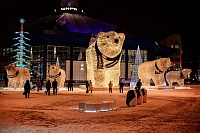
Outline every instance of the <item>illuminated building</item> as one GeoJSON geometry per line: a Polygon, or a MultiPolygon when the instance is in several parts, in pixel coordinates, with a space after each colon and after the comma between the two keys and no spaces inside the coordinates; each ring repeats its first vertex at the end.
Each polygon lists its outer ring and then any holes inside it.
{"type": "Polygon", "coordinates": [[[172,71],[173,70],[178,70],[182,69],[182,53],[183,55],[182,50],[181,39],[180,35],[176,34],[175,34],[173,35],[172,35],[159,42],[161,44],[165,46],[170,47],[176,50],[176,52],[171,55],[171,60],[173,63],[172,71]]]}
{"type": "MultiPolygon", "coordinates": [[[[47,79],[49,66],[52,64],[56,64],[57,56],[59,59],[59,63],[60,67],[66,71],[67,80],[71,79],[76,80],[83,80],[83,81],[87,79],[86,75],[86,47],[87,49],[91,40],[101,31],[107,32],[108,31],[112,31],[121,32],[125,33],[125,40],[122,49],[122,53],[120,73],[120,78],[131,78],[132,65],[134,65],[135,60],[135,56],[137,52],[137,47],[140,46],[140,50],[142,62],[149,60],[153,60],[160,56],[163,57],[169,57],[173,52],[172,48],[164,47],[159,44],[155,44],[158,38],[154,37],[138,37],[124,31],[121,31],[119,27],[86,16],[84,11],[78,8],[77,0],[61,0],[61,9],[56,9],[54,14],[26,22],[26,25],[23,27],[31,34],[27,35],[30,39],[29,44],[31,45],[30,50],[31,59],[30,60],[30,68],[32,71],[31,76],[31,80],[35,81],[37,77],[40,79],[42,78],[47,79]]],[[[12,54],[13,52],[12,48],[4,48],[0,56],[8,58],[7,57],[8,54],[12,54]]],[[[8,33],[13,33],[13,30],[18,29],[17,25],[10,25],[7,29],[8,33]]],[[[3,80],[4,78],[3,70],[5,65],[10,64],[5,62],[1,66],[0,76],[0,80],[3,80]]]]}

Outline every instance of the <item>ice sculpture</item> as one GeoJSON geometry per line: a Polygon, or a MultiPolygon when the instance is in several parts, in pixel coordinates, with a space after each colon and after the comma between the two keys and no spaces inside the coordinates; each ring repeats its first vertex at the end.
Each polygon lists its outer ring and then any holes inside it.
{"type": "Polygon", "coordinates": [[[93,82],[93,86],[96,87],[108,87],[108,83],[112,80],[113,86],[118,86],[119,82],[120,72],[120,68],[121,54],[122,48],[125,38],[125,34],[123,33],[119,33],[112,31],[108,32],[101,32],[97,35],[96,39],[97,40],[90,44],[86,51],[86,55],[87,75],[87,80],[91,80],[93,82]]]}

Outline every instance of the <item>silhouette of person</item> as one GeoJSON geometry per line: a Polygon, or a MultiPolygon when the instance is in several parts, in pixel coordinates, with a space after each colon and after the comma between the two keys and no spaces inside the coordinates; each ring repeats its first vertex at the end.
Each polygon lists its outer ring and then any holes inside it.
{"type": "Polygon", "coordinates": [[[5,87],[8,87],[8,78],[6,76],[4,80],[5,84],[5,87]]]}
{"type": "Polygon", "coordinates": [[[68,82],[68,91],[73,91],[73,81],[70,79],[68,82]]]}
{"type": "Polygon", "coordinates": [[[89,85],[90,85],[88,81],[86,81],[86,93],[90,92],[89,91],[89,85]]]}
{"type": "Polygon", "coordinates": [[[89,88],[92,94],[93,89],[93,85],[91,79],[89,83],[89,88]]]}
{"type": "Polygon", "coordinates": [[[39,91],[41,86],[41,82],[38,80],[37,80],[36,84],[37,88],[38,93],[39,91]]]}
{"type": "Polygon", "coordinates": [[[55,78],[53,82],[52,81],[53,92],[54,96],[56,94],[57,96],[57,82],[55,78]]]}
{"type": "Polygon", "coordinates": [[[70,91],[73,91],[73,80],[71,80],[70,85],[70,91]]]}
{"type": "Polygon", "coordinates": [[[44,79],[42,78],[40,82],[41,82],[40,85],[41,83],[40,90],[42,90],[43,84],[44,79]]]}
{"type": "Polygon", "coordinates": [[[47,88],[46,95],[50,95],[50,92],[51,84],[49,79],[46,84],[46,90],[47,88]]]}
{"type": "Polygon", "coordinates": [[[24,86],[24,88],[25,98],[29,98],[31,86],[30,85],[29,80],[26,80],[26,82],[24,86]]]}
{"type": "Polygon", "coordinates": [[[136,89],[140,90],[142,85],[141,79],[140,78],[136,84],[136,89]]]}
{"type": "Polygon", "coordinates": [[[113,83],[110,81],[108,85],[109,87],[109,93],[112,93],[112,89],[113,83]]]}
{"type": "Polygon", "coordinates": [[[69,91],[71,87],[71,82],[70,84],[71,81],[69,79],[68,84],[68,91],[69,91]]]}
{"type": "Polygon", "coordinates": [[[123,90],[124,84],[121,80],[119,84],[120,88],[120,93],[123,93],[123,90]]]}

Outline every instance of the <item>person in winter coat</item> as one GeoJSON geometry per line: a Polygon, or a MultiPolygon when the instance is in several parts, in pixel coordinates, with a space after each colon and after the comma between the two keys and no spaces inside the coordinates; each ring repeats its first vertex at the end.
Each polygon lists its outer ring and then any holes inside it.
{"type": "Polygon", "coordinates": [[[41,86],[41,82],[38,80],[37,80],[36,84],[37,88],[38,93],[39,91],[41,86]]]}
{"type": "Polygon", "coordinates": [[[26,80],[26,82],[24,86],[24,90],[25,98],[29,98],[31,87],[29,81],[30,80],[26,80]]]}
{"type": "Polygon", "coordinates": [[[136,89],[140,90],[142,85],[141,79],[140,78],[136,84],[136,89]]]}
{"type": "Polygon", "coordinates": [[[90,85],[88,80],[87,82],[86,80],[86,93],[90,92],[89,91],[89,85],[90,85]]]}
{"type": "Polygon", "coordinates": [[[120,89],[120,93],[123,93],[123,90],[124,84],[121,80],[119,83],[120,88],[118,89],[120,89]]]}
{"type": "Polygon", "coordinates": [[[47,88],[46,95],[50,95],[50,92],[51,84],[49,79],[46,84],[46,90],[47,88]]]}
{"type": "Polygon", "coordinates": [[[89,86],[89,92],[90,90],[92,94],[93,89],[93,85],[91,80],[90,79],[89,86]]]}
{"type": "Polygon", "coordinates": [[[55,78],[53,82],[52,81],[53,93],[55,95],[57,95],[57,82],[55,78]]]}
{"type": "Polygon", "coordinates": [[[109,93],[112,93],[112,89],[113,83],[110,81],[108,85],[109,87],[109,93]]]}

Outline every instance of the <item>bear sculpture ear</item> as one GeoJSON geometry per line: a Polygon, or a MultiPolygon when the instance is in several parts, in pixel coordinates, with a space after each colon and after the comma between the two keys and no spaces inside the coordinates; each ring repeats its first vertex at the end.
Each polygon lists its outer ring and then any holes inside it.
{"type": "Polygon", "coordinates": [[[101,37],[105,34],[103,32],[99,32],[98,35],[98,37],[101,37]]]}
{"type": "Polygon", "coordinates": [[[120,38],[125,38],[125,34],[123,33],[119,33],[120,38]]]}

